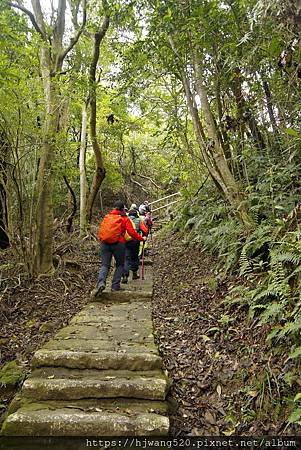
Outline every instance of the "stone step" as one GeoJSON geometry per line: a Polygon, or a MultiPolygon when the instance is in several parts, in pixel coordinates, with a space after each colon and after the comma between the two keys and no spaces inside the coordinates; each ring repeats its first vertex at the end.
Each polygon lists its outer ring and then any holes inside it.
{"type": "Polygon", "coordinates": [[[94,352],[105,351],[119,351],[133,353],[131,352],[146,353],[151,353],[157,355],[159,354],[158,350],[154,342],[147,343],[131,342],[123,342],[111,340],[105,340],[81,339],[76,338],[72,339],[51,339],[42,349],[57,350],[66,350],[94,352]]]}
{"type": "Polygon", "coordinates": [[[127,350],[107,351],[90,351],[58,350],[41,349],[35,353],[32,362],[33,367],[51,366],[84,369],[117,369],[115,370],[126,369],[135,371],[138,370],[150,370],[162,368],[162,359],[157,355],[139,351],[134,351],[128,352],[127,350]]]}
{"type": "Polygon", "coordinates": [[[136,301],[136,302],[109,303],[96,302],[90,303],[83,308],[81,312],[74,316],[70,323],[71,324],[83,323],[98,324],[104,324],[116,322],[117,327],[128,321],[131,322],[139,322],[143,328],[148,324],[152,329],[152,313],[148,303],[136,301]]]}
{"type": "Polygon", "coordinates": [[[11,411],[4,424],[1,432],[2,436],[88,436],[120,436],[167,435],[169,428],[169,420],[166,416],[166,407],[163,402],[137,401],[122,399],[109,399],[105,401],[88,400],[67,402],[31,402],[24,399],[15,412],[11,411]]]}
{"type": "Polygon", "coordinates": [[[116,398],[120,397],[153,400],[164,400],[168,389],[168,380],[164,375],[161,370],[145,371],[113,370],[72,369],[47,367],[45,368],[35,369],[23,385],[22,392],[24,396],[30,398],[38,400],[64,400],[88,398],[116,398]]]}
{"type": "Polygon", "coordinates": [[[8,414],[11,414],[15,412],[20,408],[25,408],[32,410],[39,410],[44,409],[53,410],[66,408],[77,409],[86,412],[95,412],[105,410],[108,412],[127,414],[140,413],[153,413],[165,415],[169,413],[171,407],[168,402],[164,401],[150,400],[143,400],[127,398],[115,398],[95,399],[91,398],[87,399],[67,400],[57,400],[37,401],[24,397],[23,398],[20,393],[15,396],[10,405],[8,410],[8,414]]]}
{"type": "Polygon", "coordinates": [[[100,340],[104,341],[111,340],[117,342],[127,342],[146,343],[150,343],[154,341],[154,338],[150,327],[141,328],[137,322],[126,322],[123,327],[118,326],[114,323],[105,325],[101,324],[80,324],[76,325],[74,324],[67,326],[59,331],[54,338],[56,340],[81,339],[96,340],[94,341],[100,340]]]}
{"type": "Polygon", "coordinates": [[[151,300],[153,294],[153,290],[150,286],[149,289],[143,290],[131,290],[117,291],[113,292],[106,290],[96,296],[91,296],[91,301],[95,302],[100,301],[104,302],[106,301],[118,303],[116,302],[123,302],[125,301],[132,302],[144,300],[151,300]]]}

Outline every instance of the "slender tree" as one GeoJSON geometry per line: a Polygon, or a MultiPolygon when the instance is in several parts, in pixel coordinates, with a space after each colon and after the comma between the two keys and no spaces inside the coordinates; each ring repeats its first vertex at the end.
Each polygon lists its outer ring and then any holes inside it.
{"type": "Polygon", "coordinates": [[[66,6],[66,0],[59,0],[56,12],[52,10],[52,15],[55,19],[48,23],[39,0],[32,0],[32,8],[33,12],[19,4],[10,3],[11,7],[18,8],[28,16],[35,30],[40,37],[41,43],[39,59],[43,83],[45,103],[45,119],[43,125],[43,138],[37,182],[36,225],[34,268],[35,273],[50,273],[53,268],[52,252],[53,238],[53,203],[52,199],[53,185],[53,165],[56,155],[56,136],[58,129],[61,98],[59,86],[59,79],[65,58],[76,44],[85,27],[86,19],[86,0],[82,0],[82,23],[70,41],[69,45],[64,46],[66,6]]]}

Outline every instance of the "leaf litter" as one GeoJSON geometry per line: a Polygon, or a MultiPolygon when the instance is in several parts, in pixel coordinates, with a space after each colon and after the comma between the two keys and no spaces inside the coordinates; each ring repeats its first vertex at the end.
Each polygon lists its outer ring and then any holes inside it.
{"type": "Polygon", "coordinates": [[[174,436],[185,435],[261,435],[296,434],[296,427],[287,428],[287,407],[283,405],[279,394],[284,395],[289,394],[288,386],[280,382],[290,367],[283,367],[283,352],[275,355],[265,340],[269,326],[253,327],[247,319],[247,308],[230,306],[223,301],[228,293],[228,287],[241,281],[233,277],[221,279],[214,271],[215,259],[196,246],[192,248],[185,243],[180,233],[174,233],[160,240],[156,240],[153,248],[154,270],[154,283],[153,316],[156,340],[166,369],[172,381],[169,398],[173,408],[171,419],[171,431],[174,436]]]}

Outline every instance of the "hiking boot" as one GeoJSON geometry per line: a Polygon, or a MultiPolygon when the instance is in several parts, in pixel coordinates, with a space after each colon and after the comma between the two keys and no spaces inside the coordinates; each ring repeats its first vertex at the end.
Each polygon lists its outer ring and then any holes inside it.
{"type": "Polygon", "coordinates": [[[121,283],[126,284],[128,283],[128,276],[123,276],[121,282],[121,283]]]}
{"type": "Polygon", "coordinates": [[[125,289],[120,287],[118,288],[113,288],[112,287],[111,292],[116,292],[125,291],[125,289]]]}
{"type": "Polygon", "coordinates": [[[133,272],[133,276],[132,279],[135,280],[140,279],[140,277],[138,273],[137,272],[133,272]]]}
{"type": "Polygon", "coordinates": [[[100,285],[94,288],[91,292],[91,297],[96,297],[100,294],[102,293],[105,288],[105,284],[100,284],[100,285]]]}

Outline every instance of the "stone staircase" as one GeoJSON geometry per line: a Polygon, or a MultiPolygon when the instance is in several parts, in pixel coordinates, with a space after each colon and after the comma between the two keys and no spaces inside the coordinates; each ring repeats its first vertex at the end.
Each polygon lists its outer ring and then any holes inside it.
{"type": "Polygon", "coordinates": [[[94,298],[71,321],[69,325],[62,329],[41,349],[36,352],[32,361],[32,372],[25,382],[20,393],[11,404],[1,431],[2,436],[128,436],[167,435],[169,430],[168,406],[165,400],[169,385],[168,379],[162,370],[162,361],[154,342],[151,312],[152,280],[152,268],[149,264],[145,269],[146,280],[130,282],[125,292],[103,292],[99,298],[94,298]]]}

